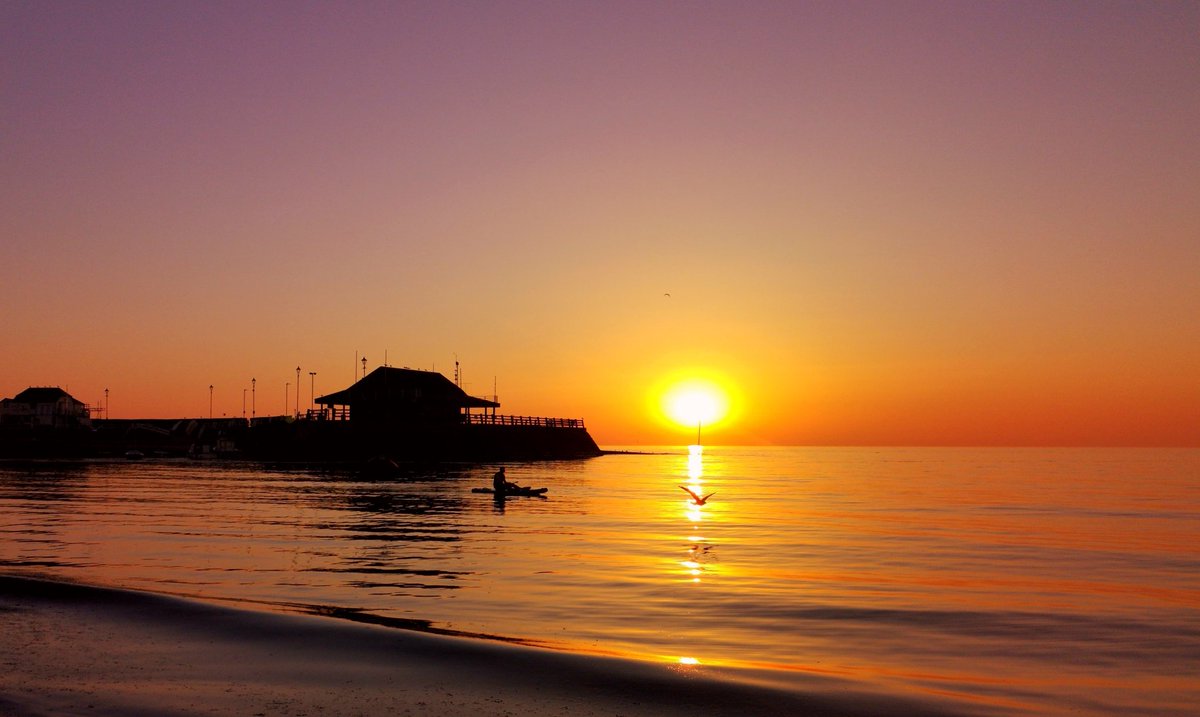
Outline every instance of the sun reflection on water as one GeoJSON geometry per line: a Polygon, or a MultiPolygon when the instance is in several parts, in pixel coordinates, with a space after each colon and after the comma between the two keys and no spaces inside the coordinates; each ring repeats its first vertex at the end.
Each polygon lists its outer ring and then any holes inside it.
{"type": "Polygon", "coordinates": [[[690,482],[698,485],[703,474],[703,449],[701,445],[690,445],[687,463],[687,473],[690,482]]]}
{"type": "MultiPolygon", "coordinates": [[[[683,536],[686,547],[686,555],[678,563],[685,583],[698,587],[710,573],[711,550],[715,547],[705,535],[705,502],[703,498],[705,493],[704,478],[703,449],[701,445],[690,445],[688,449],[686,468],[686,483],[684,488],[692,494],[684,498],[682,517],[687,521],[686,531],[683,536]],[[699,500],[692,496],[700,496],[699,500]]],[[[693,656],[680,656],[676,658],[679,667],[692,668],[701,664],[699,659],[693,656]]]]}
{"type": "MultiPolygon", "coordinates": [[[[687,532],[684,538],[687,546],[685,558],[678,562],[685,580],[693,584],[700,584],[702,580],[711,569],[711,550],[715,547],[705,536],[704,525],[706,504],[702,501],[690,496],[684,499],[683,516],[688,523],[687,532]]],[[[704,477],[703,448],[699,445],[690,445],[688,449],[686,469],[687,479],[684,488],[694,495],[703,497],[705,492],[704,477]]]]}

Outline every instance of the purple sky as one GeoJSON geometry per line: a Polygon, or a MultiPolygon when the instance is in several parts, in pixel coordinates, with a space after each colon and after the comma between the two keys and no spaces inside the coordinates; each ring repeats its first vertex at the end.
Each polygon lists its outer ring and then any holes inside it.
{"type": "Polygon", "coordinates": [[[3,267],[0,394],[10,396],[30,384],[68,385],[90,403],[111,386],[128,415],[199,415],[214,383],[227,413],[236,414],[251,375],[281,395],[295,364],[318,372],[318,394],[349,382],[356,351],[394,364],[451,371],[455,353],[464,360],[470,392],[490,394],[495,376],[506,410],[587,417],[602,441],[670,440],[643,412],[644,392],[664,375],[690,368],[723,374],[743,402],[743,426],[730,440],[789,442],[1197,442],[1200,438],[1200,200],[1200,5],[1194,2],[546,3],[155,3],[9,2],[0,5],[0,263],[3,267]]]}

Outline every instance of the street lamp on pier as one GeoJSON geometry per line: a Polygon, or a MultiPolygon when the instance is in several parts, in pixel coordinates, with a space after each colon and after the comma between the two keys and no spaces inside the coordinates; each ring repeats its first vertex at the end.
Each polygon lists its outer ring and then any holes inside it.
{"type": "Polygon", "coordinates": [[[297,391],[295,401],[295,416],[298,420],[299,416],[299,384],[301,369],[298,365],[296,369],[297,381],[297,391]]]}
{"type": "Polygon", "coordinates": [[[213,392],[214,386],[210,384],[209,388],[210,394],[210,421],[213,416],[213,392]]]}

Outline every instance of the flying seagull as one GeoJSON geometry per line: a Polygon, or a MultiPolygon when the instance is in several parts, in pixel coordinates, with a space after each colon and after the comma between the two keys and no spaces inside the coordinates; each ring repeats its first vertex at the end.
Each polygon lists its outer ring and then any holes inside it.
{"type": "Polygon", "coordinates": [[[702,497],[697,494],[686,486],[680,485],[679,487],[690,495],[696,505],[704,505],[716,492],[710,493],[702,497]]]}

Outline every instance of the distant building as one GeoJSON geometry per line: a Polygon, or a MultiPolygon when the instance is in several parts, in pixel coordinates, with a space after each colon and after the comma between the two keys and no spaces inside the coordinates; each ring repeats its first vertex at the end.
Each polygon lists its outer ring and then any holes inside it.
{"type": "Polygon", "coordinates": [[[344,390],[316,398],[315,402],[323,407],[314,418],[349,419],[359,424],[381,424],[404,423],[439,424],[462,423],[472,409],[493,410],[500,405],[496,402],[471,396],[440,373],[389,367],[381,367],[344,390]]]}
{"type": "Polygon", "coordinates": [[[59,387],[29,387],[13,398],[0,399],[0,426],[12,428],[35,428],[68,429],[91,426],[89,407],[76,399],[59,387]]]}

